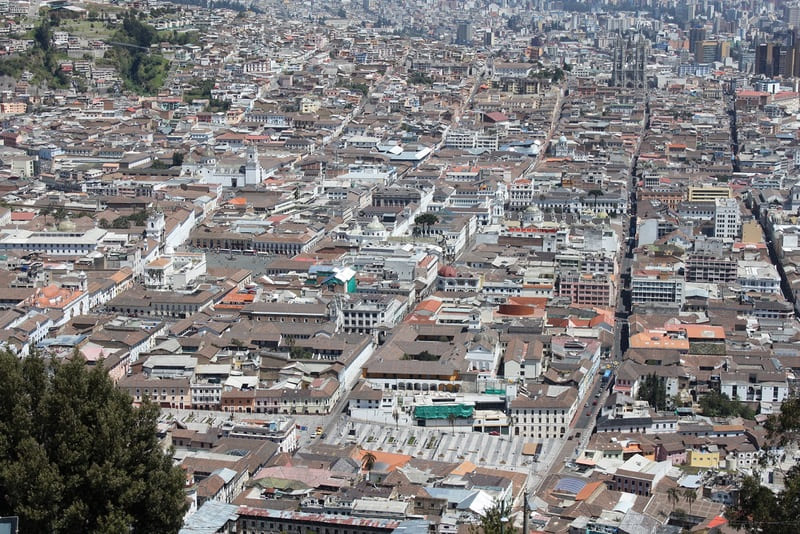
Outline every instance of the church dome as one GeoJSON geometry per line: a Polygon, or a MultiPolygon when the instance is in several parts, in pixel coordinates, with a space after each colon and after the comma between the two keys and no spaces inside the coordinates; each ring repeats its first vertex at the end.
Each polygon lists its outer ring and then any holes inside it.
{"type": "Polygon", "coordinates": [[[368,231],[375,232],[385,231],[385,227],[378,219],[375,215],[372,220],[366,227],[368,231]]]}
{"type": "Polygon", "coordinates": [[[453,278],[458,276],[456,269],[450,265],[446,265],[441,267],[438,271],[438,275],[445,278],[453,278]]]}

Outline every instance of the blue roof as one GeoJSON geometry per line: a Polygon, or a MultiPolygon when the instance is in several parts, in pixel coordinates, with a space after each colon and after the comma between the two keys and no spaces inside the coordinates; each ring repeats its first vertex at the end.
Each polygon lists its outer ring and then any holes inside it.
{"type": "Polygon", "coordinates": [[[430,522],[426,520],[407,520],[401,522],[397,528],[393,530],[393,533],[402,534],[427,534],[430,530],[430,522]]]}
{"type": "Polygon", "coordinates": [[[180,530],[178,534],[214,534],[222,530],[228,521],[235,521],[238,517],[238,506],[218,501],[210,500],[204,503],[196,512],[185,520],[184,525],[180,530]]]}
{"type": "Polygon", "coordinates": [[[450,503],[458,504],[475,492],[474,490],[470,490],[458,488],[450,488],[426,487],[425,490],[432,498],[445,499],[450,503]]]}
{"type": "Polygon", "coordinates": [[[75,335],[61,335],[54,337],[46,338],[39,342],[37,346],[42,347],[48,347],[53,345],[60,346],[77,346],[88,337],[84,334],[77,334],[75,335]]]}
{"type": "Polygon", "coordinates": [[[587,482],[581,479],[565,477],[559,480],[554,489],[561,491],[577,495],[585,486],[587,482]]]}

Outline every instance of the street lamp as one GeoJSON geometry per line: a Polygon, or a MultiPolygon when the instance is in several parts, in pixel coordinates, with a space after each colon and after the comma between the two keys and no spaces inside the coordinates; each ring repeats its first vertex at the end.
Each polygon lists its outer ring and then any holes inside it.
{"type": "Polygon", "coordinates": [[[501,522],[500,529],[500,534],[504,534],[505,526],[506,522],[507,524],[509,520],[509,518],[504,516],[500,518],[500,524],[501,522]]]}

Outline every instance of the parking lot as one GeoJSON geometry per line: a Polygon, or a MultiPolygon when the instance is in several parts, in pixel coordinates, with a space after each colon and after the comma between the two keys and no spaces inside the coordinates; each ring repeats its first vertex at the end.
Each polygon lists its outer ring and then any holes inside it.
{"type": "Polygon", "coordinates": [[[483,466],[501,468],[523,468],[527,471],[546,470],[546,459],[555,451],[558,441],[552,440],[543,443],[538,462],[534,462],[534,457],[522,455],[524,440],[507,436],[495,436],[477,432],[453,430],[448,427],[429,428],[415,426],[389,425],[351,421],[325,436],[324,442],[332,444],[346,443],[350,442],[359,444],[365,448],[409,455],[418,458],[456,463],[467,461],[483,466]]]}

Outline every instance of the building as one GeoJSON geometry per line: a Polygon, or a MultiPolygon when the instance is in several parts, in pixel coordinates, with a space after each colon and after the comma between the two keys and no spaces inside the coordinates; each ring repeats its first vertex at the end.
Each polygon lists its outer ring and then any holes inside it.
{"type": "Polygon", "coordinates": [[[786,377],[781,373],[737,371],[738,372],[724,372],[720,374],[720,391],[732,399],[737,399],[742,402],[757,403],[771,403],[780,404],[786,399],[789,393],[789,387],[786,377]]]}
{"type": "Polygon", "coordinates": [[[729,239],[738,239],[741,229],[741,213],[737,199],[725,198],[715,198],[714,236],[718,238],[729,239]]]}
{"type": "Polygon", "coordinates": [[[719,468],[720,455],[716,446],[697,449],[689,449],[686,453],[686,464],[691,467],[712,468],[719,468]]]}
{"type": "Polygon", "coordinates": [[[83,232],[79,231],[34,231],[19,229],[7,229],[0,232],[0,251],[22,250],[26,252],[37,252],[57,256],[82,256],[96,250],[108,232],[99,228],[92,228],[83,232]]]}
{"type": "Polygon", "coordinates": [[[606,307],[613,306],[616,295],[615,278],[613,274],[594,273],[594,274],[570,271],[560,274],[558,284],[558,295],[570,298],[572,304],[581,305],[606,307]]]}
{"type": "Polygon", "coordinates": [[[737,275],[737,261],[728,257],[700,254],[691,254],[687,259],[685,265],[685,278],[687,282],[714,283],[726,283],[735,282],[737,275]]]}
{"type": "Polygon", "coordinates": [[[457,27],[456,38],[456,44],[465,45],[469,45],[472,43],[474,35],[473,34],[473,28],[471,22],[464,21],[459,23],[457,27]]]}
{"type": "Polygon", "coordinates": [[[390,295],[374,294],[344,302],[341,309],[343,330],[348,333],[354,333],[371,334],[379,329],[390,329],[401,322],[407,310],[408,302],[390,295]]]}
{"type": "Polygon", "coordinates": [[[568,433],[571,421],[577,409],[578,403],[578,392],[576,388],[565,386],[540,385],[527,396],[518,396],[509,403],[509,411],[513,419],[513,435],[538,439],[564,438],[568,433]]]}
{"type": "Polygon", "coordinates": [[[630,458],[619,468],[615,472],[609,484],[611,490],[635,494],[641,496],[650,496],[653,489],[663,478],[672,467],[671,462],[667,461],[657,462],[649,460],[638,454],[630,458]]]}
{"type": "Polygon", "coordinates": [[[756,260],[750,261],[744,260],[740,260],[737,269],[737,281],[741,287],[742,291],[746,292],[750,291],[762,293],[780,293],[780,276],[774,264],[768,262],[756,260]]]}
{"type": "Polygon", "coordinates": [[[635,304],[648,304],[652,303],[675,304],[682,305],[684,301],[684,279],[676,273],[672,273],[647,270],[640,270],[633,273],[631,280],[632,296],[632,302],[635,304]]]}
{"type": "Polygon", "coordinates": [[[160,407],[178,409],[191,409],[191,396],[189,378],[148,378],[143,375],[134,375],[122,379],[117,385],[132,396],[134,405],[139,406],[146,398],[160,407]]]}
{"type": "Polygon", "coordinates": [[[732,198],[732,193],[730,187],[723,186],[702,185],[704,186],[689,186],[688,191],[688,202],[714,202],[717,198],[728,199],[732,198]]]}
{"type": "Polygon", "coordinates": [[[646,83],[646,68],[648,61],[648,53],[647,40],[640,36],[635,42],[618,37],[613,52],[612,74],[610,81],[610,87],[623,87],[643,89],[646,83]]]}

